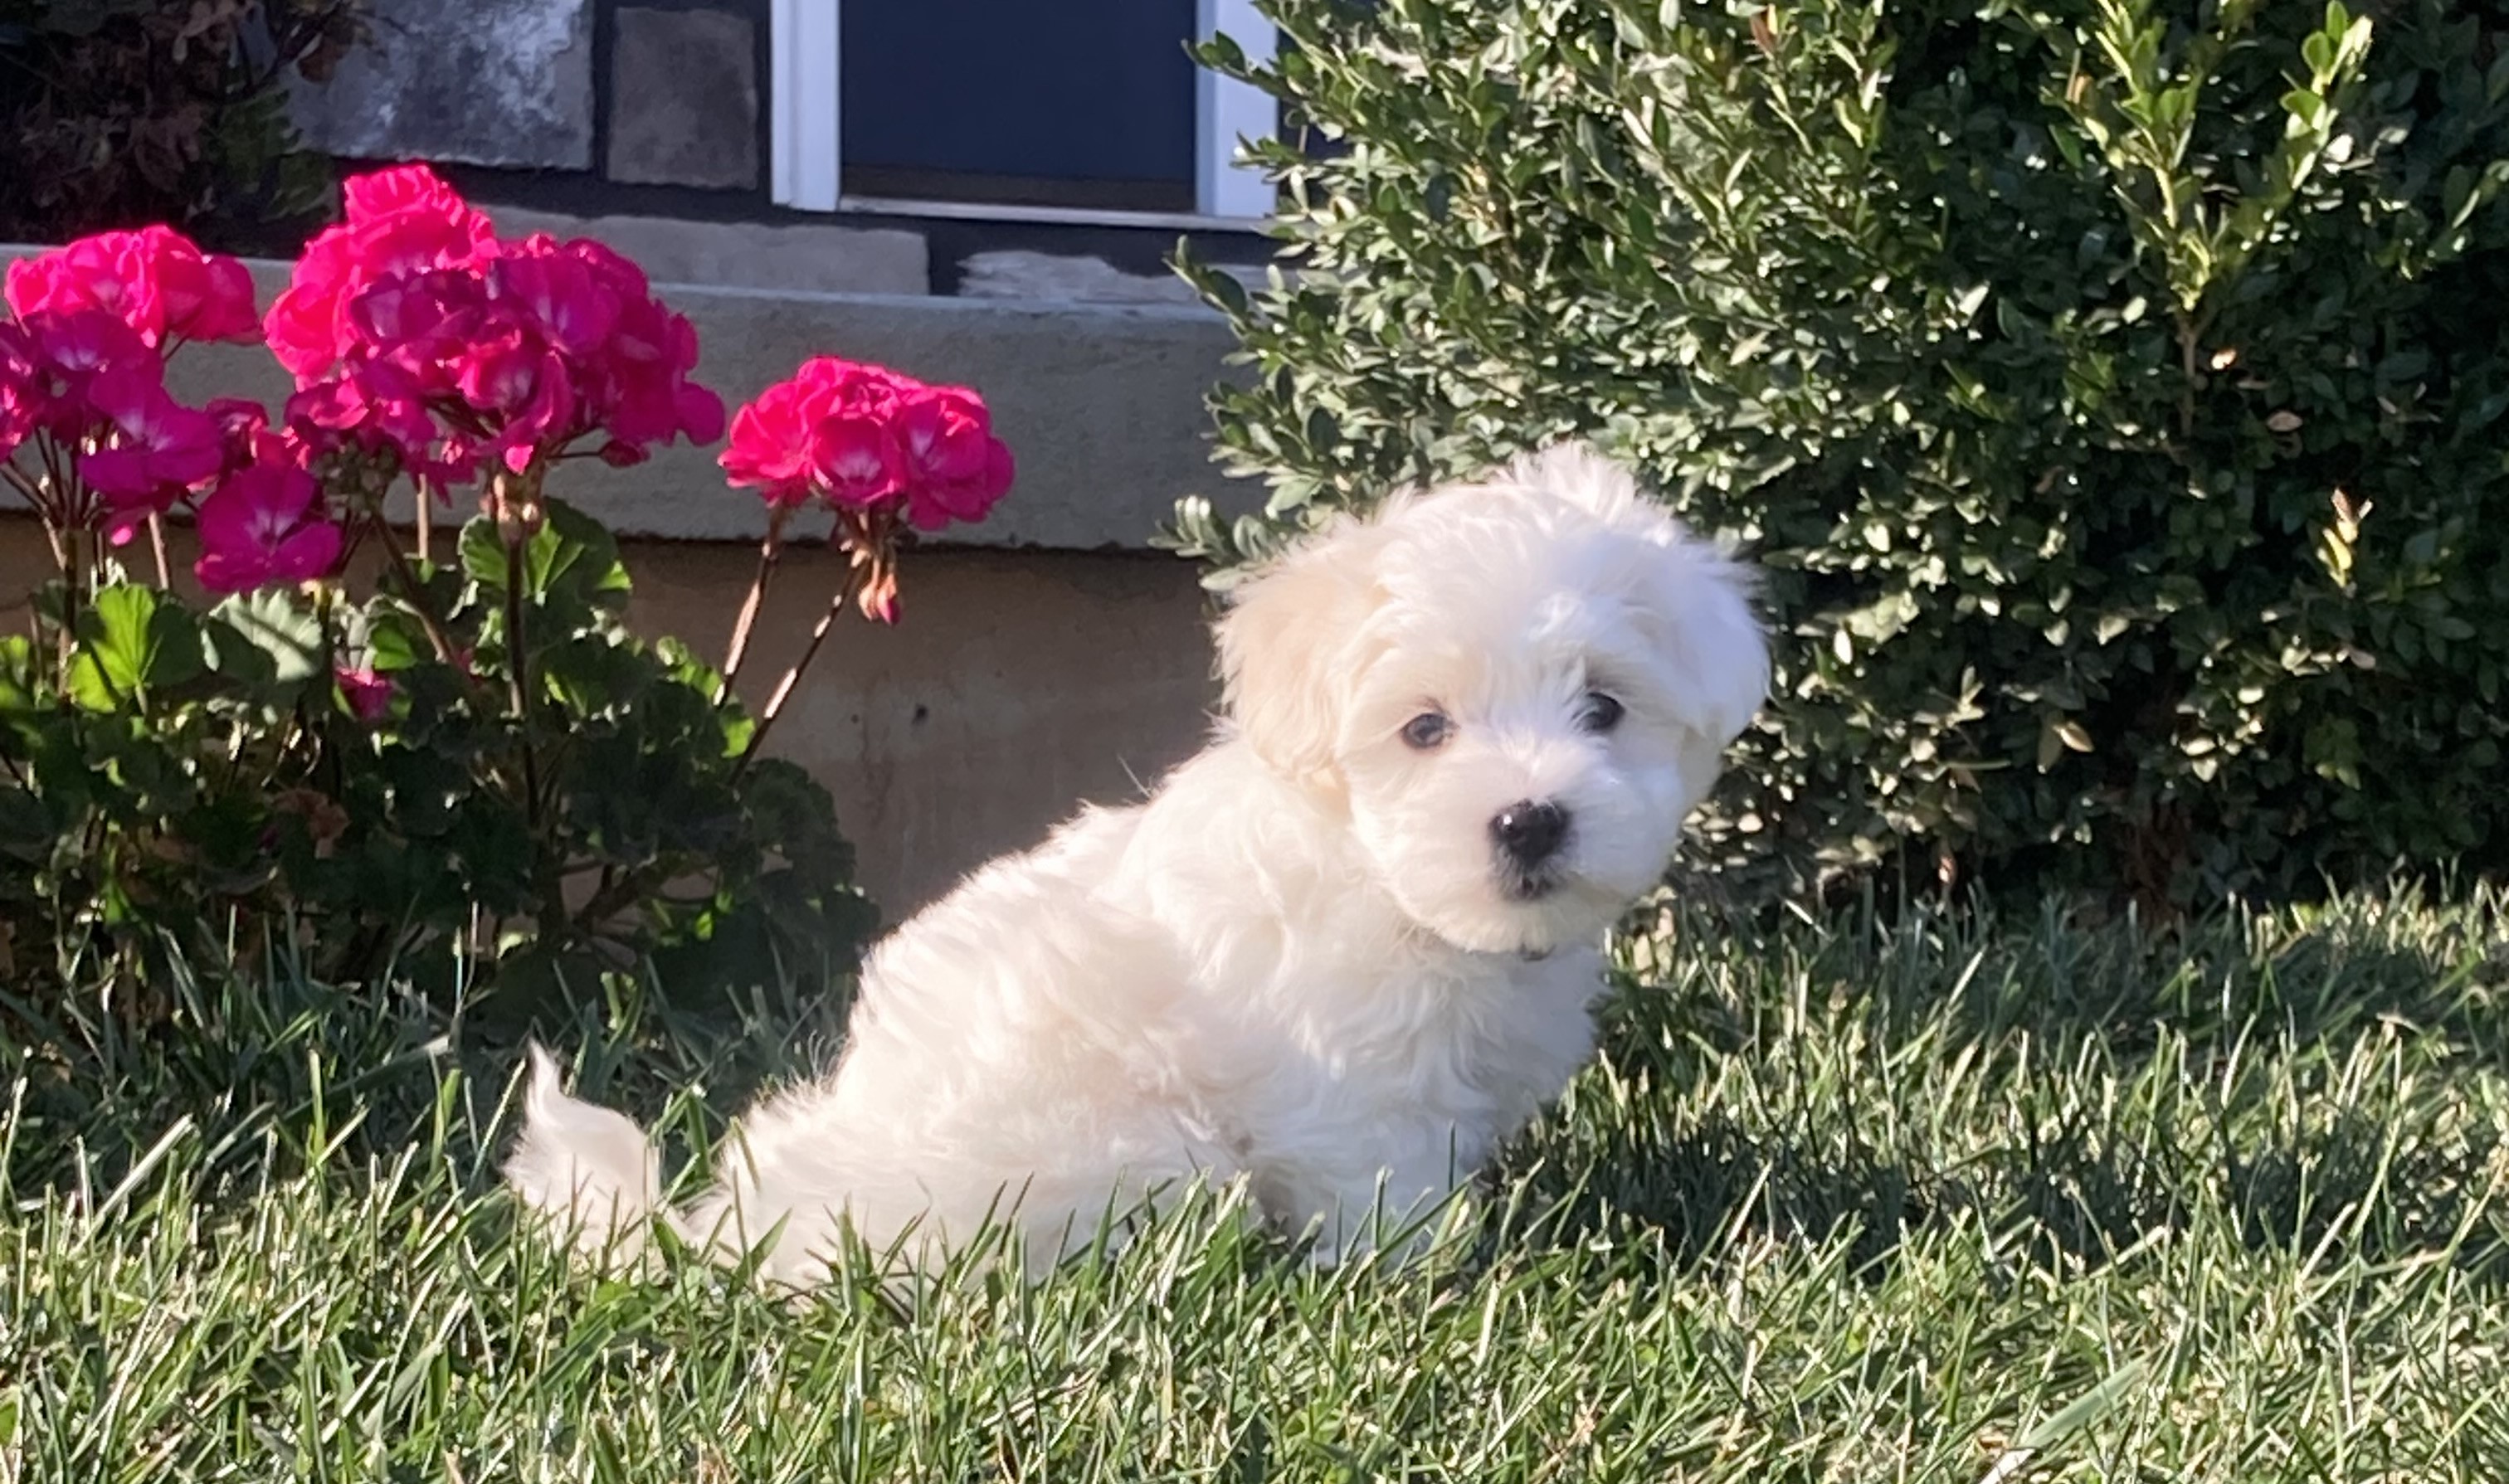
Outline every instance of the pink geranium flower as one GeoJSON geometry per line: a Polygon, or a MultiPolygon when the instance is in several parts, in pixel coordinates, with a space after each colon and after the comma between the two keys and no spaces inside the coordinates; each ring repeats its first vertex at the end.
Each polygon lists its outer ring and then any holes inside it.
{"type": "Polygon", "coordinates": [[[368,172],[349,179],[342,186],[347,217],[353,225],[411,214],[457,220],[475,214],[457,191],[426,165],[411,165],[368,172]]]}
{"type": "Polygon", "coordinates": [[[250,343],[260,338],[260,319],[253,281],[243,261],[228,255],[198,255],[169,257],[161,285],[169,334],[186,341],[250,343]]]}
{"type": "Polygon", "coordinates": [[[219,424],[206,413],[177,404],[158,380],[132,368],[117,367],[94,377],[87,399],[108,427],[105,445],[82,455],[77,463],[81,477],[106,500],[122,532],[134,520],[169,509],[189,489],[218,475],[225,456],[219,424]]]}
{"type": "Polygon", "coordinates": [[[338,665],[333,672],[343,699],[352,715],[358,721],[371,723],[388,718],[396,687],[393,681],[371,669],[338,665]]]}
{"type": "Polygon", "coordinates": [[[373,362],[352,375],[344,375],[305,387],[288,399],[283,414],[288,437],[316,455],[342,448],[393,457],[412,474],[441,484],[462,483],[474,475],[479,453],[471,443],[449,435],[431,415],[420,386],[392,362],[373,362]]]}
{"type": "Polygon", "coordinates": [[[561,243],[544,236],[506,248],[494,276],[500,295],[525,308],[570,362],[581,429],[609,434],[598,454],[616,466],[636,464],[649,457],[653,446],[680,437],[701,445],[724,435],[724,409],[720,396],[689,380],[699,357],[694,326],[656,300],[643,272],[623,256],[589,239],[561,243]]]}
{"type": "Polygon", "coordinates": [[[396,415],[359,425],[425,477],[440,479],[491,458],[511,471],[582,451],[581,439],[601,438],[591,451],[614,464],[634,464],[675,436],[710,443],[724,432],[722,400],[689,380],[698,358],[694,329],[653,298],[646,277],[624,258],[590,241],[499,241],[482,215],[423,166],[360,177],[348,187],[348,221],[312,242],[268,317],[269,342],[305,390],[326,385],[325,402],[359,409],[389,405],[396,415]],[[431,429],[423,434],[397,411],[413,398],[431,429]]]}
{"type": "Polygon", "coordinates": [[[808,442],[810,469],[820,493],[833,505],[869,510],[890,502],[904,488],[904,463],[896,436],[887,420],[868,413],[841,411],[825,416],[812,427],[808,442]]]}
{"type": "Polygon", "coordinates": [[[954,523],[975,524],[984,520],[1015,481],[1016,467],[1012,453],[998,439],[987,439],[981,472],[963,480],[918,483],[912,487],[909,508],[909,521],[919,530],[935,531],[954,523]]]}
{"type": "Polygon", "coordinates": [[[0,463],[5,463],[21,443],[37,429],[47,404],[38,393],[37,373],[38,355],[31,337],[19,326],[0,320],[0,463]]]}
{"type": "Polygon", "coordinates": [[[690,380],[699,352],[694,327],[683,316],[669,313],[651,299],[628,305],[605,355],[589,377],[588,396],[598,411],[598,424],[612,432],[614,442],[602,452],[612,463],[637,463],[650,456],[652,447],[679,436],[693,444],[708,444],[724,437],[727,412],[719,394],[690,380]]]}
{"type": "Polygon", "coordinates": [[[34,427],[65,441],[77,439],[100,420],[90,393],[97,378],[118,371],[162,382],[163,362],[127,324],[112,315],[94,308],[68,311],[42,311],[23,317],[19,330],[19,350],[25,362],[14,393],[34,427]]]}
{"type": "Polygon", "coordinates": [[[958,387],[933,387],[877,366],[821,356],[805,363],[790,380],[769,387],[735,415],[721,464],[733,487],[756,487],[770,506],[786,510],[815,497],[838,508],[902,519],[924,531],[984,518],[1011,485],[1014,469],[1009,450],[992,432],[990,412],[977,392],[958,387]]]}
{"type": "Polygon", "coordinates": [[[989,409],[971,390],[954,387],[919,387],[902,399],[896,418],[896,432],[906,467],[909,520],[920,530],[938,530],[954,522],[981,522],[1011,485],[1014,470],[1008,447],[992,435],[989,409]]]}
{"type": "Polygon", "coordinates": [[[285,441],[272,430],[267,408],[249,398],[214,398],[203,410],[218,429],[221,455],[220,477],[258,462],[292,462],[284,452],[285,441]]]}
{"type": "Polygon", "coordinates": [[[553,238],[537,234],[486,265],[486,287],[493,300],[511,307],[535,324],[558,352],[580,358],[594,357],[608,346],[621,310],[619,294],[585,260],[567,253],[553,238]]]}
{"type": "Polygon", "coordinates": [[[566,359],[528,324],[508,320],[472,345],[457,366],[457,387],[462,399],[486,427],[497,429],[489,444],[508,468],[519,473],[541,450],[563,445],[573,433],[578,402],[566,359]]]}
{"type": "Polygon", "coordinates": [[[197,530],[202,550],[194,571],[204,586],[216,593],[236,593],[278,584],[303,582],[328,574],[340,559],[344,534],[318,508],[320,490],[313,475],[289,464],[260,463],[230,475],[199,505],[197,530]]]}
{"type": "Polygon", "coordinates": [[[360,292],[347,310],[361,361],[387,360],[426,395],[447,395],[456,390],[461,363],[488,309],[487,289],[473,271],[440,269],[399,276],[360,292]]]}
{"type": "Polygon", "coordinates": [[[256,338],[258,322],[250,275],[239,259],[203,253],[194,242],[162,225],[133,232],[109,232],[86,238],[55,251],[12,264],[6,279],[6,301],[20,319],[44,313],[102,312],[122,320],[151,349],[169,349],[176,341],[249,341],[256,338]]]}
{"type": "Polygon", "coordinates": [[[904,469],[887,428],[897,407],[901,379],[880,367],[830,357],[815,357],[799,368],[793,378],[767,389],[733,420],[730,442],[719,461],[735,487],[757,486],[770,504],[789,506],[816,496],[860,508],[896,495],[904,469]]]}
{"type": "Polygon", "coordinates": [[[495,249],[491,223],[425,166],[410,166],[359,177],[346,186],[347,221],[315,237],[298,261],[288,287],[273,302],[264,328],[274,353],[303,384],[319,379],[359,347],[359,334],[350,312],[365,291],[397,277],[439,269],[472,269],[495,249]]]}
{"type": "Polygon", "coordinates": [[[756,487],[770,507],[789,508],[805,503],[812,496],[812,422],[807,411],[807,393],[797,379],[770,386],[732,417],[728,446],[719,460],[732,487],[756,487]]]}
{"type": "Polygon", "coordinates": [[[11,312],[22,320],[35,315],[96,311],[115,316],[145,335],[162,323],[162,315],[131,252],[122,247],[131,234],[110,233],[9,265],[4,295],[11,312]]]}

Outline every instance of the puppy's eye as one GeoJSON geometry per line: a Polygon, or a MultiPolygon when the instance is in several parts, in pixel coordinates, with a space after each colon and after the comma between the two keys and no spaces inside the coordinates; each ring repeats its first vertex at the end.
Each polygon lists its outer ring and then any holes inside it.
{"type": "Polygon", "coordinates": [[[1616,698],[1599,691],[1591,691],[1586,694],[1581,705],[1579,723],[1584,729],[1596,733],[1608,733],[1618,725],[1625,714],[1625,708],[1616,698]]]}
{"type": "Polygon", "coordinates": [[[1401,731],[1402,740],[1413,750],[1428,751],[1441,746],[1451,734],[1453,727],[1451,720],[1442,713],[1431,711],[1416,716],[1404,724],[1401,731]]]}

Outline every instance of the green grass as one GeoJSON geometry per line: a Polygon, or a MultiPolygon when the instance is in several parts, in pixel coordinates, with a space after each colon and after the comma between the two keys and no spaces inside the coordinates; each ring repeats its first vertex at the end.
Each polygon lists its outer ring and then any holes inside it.
{"type": "MultiPolygon", "coordinates": [[[[866,1281],[793,1307],[692,1265],[646,1285],[573,1278],[493,1192],[492,1165],[513,1061],[498,1033],[280,976],[251,992],[174,985],[187,1037],[10,1052],[0,1128],[0,1479],[954,1479],[2486,1480],[2509,1479],[2509,966],[2498,901],[2440,909],[2399,898],[2214,926],[2161,941],[2042,924],[1850,923],[1753,933],[1686,918],[1629,946],[1605,1057],[1511,1157],[1494,1202],[1419,1269],[1317,1275],[1200,1205],[1178,1212],[1123,1256],[1023,1286],[969,1282],[902,1314],[866,1281]]],[[[586,1077],[689,1136],[826,1024],[782,1005],[747,1006],[743,1027],[709,1029],[623,1001],[586,1077]]]]}

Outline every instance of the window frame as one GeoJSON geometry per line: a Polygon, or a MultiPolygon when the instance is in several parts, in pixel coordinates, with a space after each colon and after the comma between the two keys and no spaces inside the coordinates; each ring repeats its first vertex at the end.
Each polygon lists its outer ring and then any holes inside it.
{"type": "MultiPolygon", "coordinates": [[[[1197,67],[1195,100],[1195,211],[1184,212],[913,200],[847,195],[843,186],[841,0],[770,0],[770,197],[776,204],[804,211],[1101,226],[1129,226],[1198,230],[1259,230],[1274,213],[1274,196],[1261,171],[1235,159],[1240,139],[1269,139],[1276,131],[1274,101],[1258,88],[1197,67]]],[[[1269,60],[1276,45],[1275,29],[1250,0],[1196,0],[1196,30],[1200,40],[1226,33],[1253,61],[1269,60]]]]}

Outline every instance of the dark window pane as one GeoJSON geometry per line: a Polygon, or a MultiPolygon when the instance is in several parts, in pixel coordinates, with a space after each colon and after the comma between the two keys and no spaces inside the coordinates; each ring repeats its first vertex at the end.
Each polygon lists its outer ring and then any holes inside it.
{"type": "Polygon", "coordinates": [[[847,194],[927,197],[1152,209],[1189,209],[1194,195],[1195,71],[1183,48],[1194,27],[1194,0],[846,0],[842,11],[842,141],[847,194]]]}

